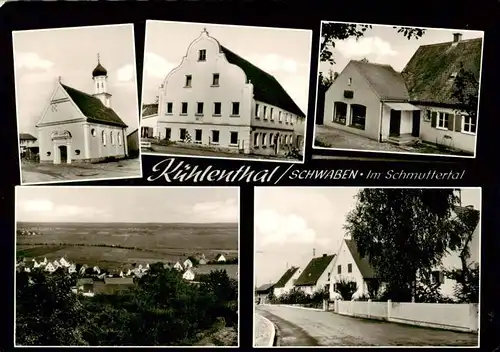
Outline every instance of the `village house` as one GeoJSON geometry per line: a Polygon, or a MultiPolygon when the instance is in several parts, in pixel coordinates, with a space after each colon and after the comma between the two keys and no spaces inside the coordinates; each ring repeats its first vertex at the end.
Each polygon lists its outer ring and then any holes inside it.
{"type": "Polygon", "coordinates": [[[335,255],[330,255],[324,254],[320,257],[313,258],[298,277],[295,282],[294,286],[306,294],[311,295],[317,292],[324,291],[328,291],[330,283],[330,277],[335,255]]]}
{"type": "MultiPolygon", "coordinates": [[[[453,96],[453,88],[455,80],[465,72],[472,73],[478,83],[480,78],[482,59],[482,38],[462,40],[462,34],[453,32],[453,40],[448,42],[420,46],[402,72],[410,97],[409,102],[420,109],[415,113],[420,115],[420,139],[428,142],[446,146],[450,148],[463,151],[473,155],[475,151],[477,127],[477,110],[473,117],[461,108],[462,103],[453,96]]],[[[475,91],[470,94],[478,97],[480,91],[475,91]]]]}
{"type": "Polygon", "coordinates": [[[139,156],[140,148],[139,141],[138,128],[133,131],[127,135],[127,148],[128,156],[132,158],[140,157],[139,156]]]}
{"type": "Polygon", "coordinates": [[[325,125],[381,142],[388,142],[399,145],[403,145],[421,141],[474,155],[476,141],[477,117],[467,115],[452,93],[455,80],[464,70],[472,72],[478,81],[481,67],[482,39],[461,40],[461,33],[454,33],[453,41],[442,43],[420,46],[401,73],[393,69],[390,65],[354,60],[349,62],[325,93],[324,118],[325,125]]]}
{"type": "Polygon", "coordinates": [[[276,79],[222,45],[205,30],[187,47],[187,53],[178,67],[172,70],[165,79],[159,90],[158,103],[143,105],[141,129],[141,137],[165,139],[177,142],[190,142],[218,150],[248,154],[273,155],[283,154],[290,147],[302,148],[305,128],[305,115],[276,79]]]}
{"type": "Polygon", "coordinates": [[[194,280],[195,276],[194,272],[190,269],[187,269],[182,275],[183,279],[190,281],[194,280]]]}
{"type": "Polygon", "coordinates": [[[273,292],[274,286],[273,282],[268,284],[266,284],[262,285],[255,289],[255,303],[260,304],[264,304],[268,303],[268,297],[271,292],[273,292]]]}
{"type": "Polygon", "coordinates": [[[28,133],[20,133],[19,136],[19,142],[20,154],[21,158],[31,159],[39,153],[39,147],[38,143],[37,138],[32,135],[28,133]]]}
{"type": "Polygon", "coordinates": [[[301,270],[297,267],[292,267],[287,269],[281,277],[276,283],[273,288],[273,292],[276,297],[279,297],[290,292],[294,287],[295,282],[301,273],[301,270]]]}
{"type": "Polygon", "coordinates": [[[176,264],[172,267],[175,269],[181,271],[185,270],[184,269],[181,263],[180,262],[176,262],[176,264]]]}
{"type": "Polygon", "coordinates": [[[62,83],[60,77],[56,83],[53,92],[37,124],[38,137],[40,154],[40,162],[57,164],[79,162],[93,162],[105,160],[112,157],[116,159],[127,157],[126,125],[111,107],[111,95],[108,91],[107,71],[101,64],[98,57],[98,63],[92,73],[94,84],[94,94],[90,95],[62,83]]]}
{"type": "MultiPolygon", "coordinates": [[[[357,248],[356,242],[351,239],[344,239],[342,242],[333,264],[331,273],[331,277],[329,289],[330,299],[334,299],[337,295],[336,284],[343,281],[351,282],[355,282],[357,286],[357,290],[353,296],[356,297],[361,297],[369,294],[368,285],[370,280],[377,280],[375,273],[367,258],[361,256],[357,248]]],[[[354,297],[343,297],[343,299],[348,300],[352,299],[354,297]]]]}
{"type": "Polygon", "coordinates": [[[218,254],[215,258],[216,261],[219,262],[226,262],[226,259],[224,255],[222,254],[218,254]]]}
{"type": "Polygon", "coordinates": [[[193,266],[193,264],[191,260],[190,259],[186,259],[183,263],[184,268],[187,269],[192,268],[193,266]]]}

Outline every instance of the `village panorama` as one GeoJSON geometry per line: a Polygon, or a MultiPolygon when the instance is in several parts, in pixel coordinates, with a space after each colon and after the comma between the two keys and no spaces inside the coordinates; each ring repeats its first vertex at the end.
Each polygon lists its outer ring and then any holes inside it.
{"type": "Polygon", "coordinates": [[[28,189],[22,187],[17,189],[18,218],[16,232],[16,322],[15,337],[17,346],[238,346],[238,228],[237,189],[196,189],[192,188],[139,190],[128,187],[37,187],[28,189]],[[147,199],[159,209],[129,212],[120,216],[118,212],[125,212],[130,201],[145,203],[147,199]],[[165,197],[167,193],[176,200],[176,205],[158,205],[154,198],[165,197]],[[104,196],[99,209],[89,207],[87,201],[100,195],[104,196]],[[78,201],[71,204],[57,204],[69,191],[78,201]],[[106,214],[129,221],[96,222],[106,214]],[[216,193],[221,201],[204,201],[203,198],[216,193]],[[211,209],[224,213],[225,218],[212,216],[211,209]],[[141,221],[141,215],[150,218],[149,222],[141,221]],[[176,220],[182,215],[191,222],[176,220]],[[125,204],[119,206],[115,203],[118,198],[125,204]],[[162,222],[157,220],[158,215],[166,219],[162,222]],[[92,219],[84,220],[93,211],[92,219]],[[187,213],[197,212],[188,219],[187,213]]]}

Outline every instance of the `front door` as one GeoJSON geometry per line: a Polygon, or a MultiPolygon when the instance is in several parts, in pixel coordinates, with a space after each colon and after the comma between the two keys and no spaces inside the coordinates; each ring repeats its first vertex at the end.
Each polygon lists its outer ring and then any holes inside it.
{"type": "Polygon", "coordinates": [[[60,162],[63,163],[67,163],[67,147],[65,146],[59,146],[60,156],[60,162]]]}
{"type": "Polygon", "coordinates": [[[400,136],[401,116],[401,111],[395,110],[391,110],[390,117],[390,128],[389,132],[390,136],[400,136]]]}
{"type": "Polygon", "coordinates": [[[413,111],[412,130],[412,136],[416,137],[420,137],[420,110],[415,110],[413,111]]]}

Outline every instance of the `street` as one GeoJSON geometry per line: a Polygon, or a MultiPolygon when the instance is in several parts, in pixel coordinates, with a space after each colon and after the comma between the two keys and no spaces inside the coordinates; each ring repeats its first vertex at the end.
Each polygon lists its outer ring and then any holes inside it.
{"type": "Polygon", "coordinates": [[[277,327],[278,343],[282,346],[478,346],[478,335],[392,323],[374,320],[362,319],[339,315],[332,312],[326,312],[280,306],[256,305],[256,312],[272,321],[277,327]]]}
{"type": "Polygon", "coordinates": [[[60,182],[76,180],[82,181],[90,179],[124,178],[128,177],[132,178],[141,176],[141,169],[140,158],[128,159],[112,162],[91,164],[90,163],[58,164],[43,164],[23,162],[21,166],[22,178],[22,183],[39,183],[59,181],[60,182]]]}

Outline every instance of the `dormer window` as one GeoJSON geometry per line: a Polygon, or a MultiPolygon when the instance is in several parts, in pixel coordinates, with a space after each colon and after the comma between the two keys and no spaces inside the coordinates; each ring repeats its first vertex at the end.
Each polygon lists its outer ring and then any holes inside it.
{"type": "Polygon", "coordinates": [[[192,83],[192,76],[190,75],[186,75],[185,86],[186,88],[190,88],[192,83]]]}
{"type": "Polygon", "coordinates": [[[200,50],[199,49],[199,54],[198,61],[206,61],[206,50],[204,49],[200,50]]]}
{"type": "Polygon", "coordinates": [[[348,85],[351,86],[352,84],[352,78],[348,78],[348,85]]]}

